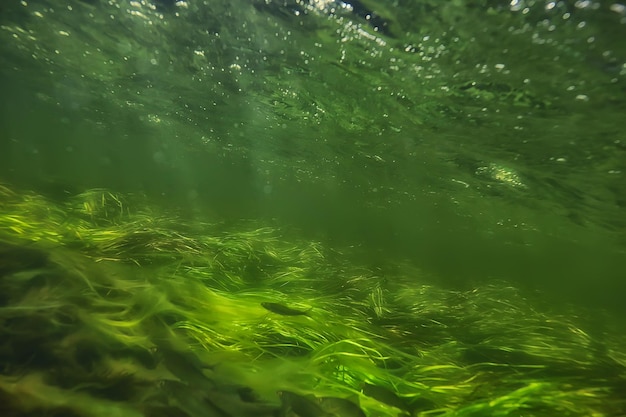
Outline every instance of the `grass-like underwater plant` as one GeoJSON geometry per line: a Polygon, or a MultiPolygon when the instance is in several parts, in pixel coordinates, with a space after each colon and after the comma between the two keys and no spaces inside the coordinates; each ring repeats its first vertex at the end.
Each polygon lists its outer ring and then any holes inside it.
{"type": "Polygon", "coordinates": [[[138,196],[120,196],[106,190],[91,190],[60,203],[29,192],[18,192],[0,185],[0,355],[0,414],[15,416],[226,416],[353,417],[362,416],[503,416],[623,416],[626,409],[626,352],[623,335],[607,325],[603,333],[595,332],[581,316],[548,311],[526,299],[518,290],[501,282],[477,287],[469,292],[444,289],[427,282],[422,272],[408,266],[387,274],[349,263],[339,254],[315,242],[281,236],[280,231],[250,221],[228,226],[200,221],[187,221],[153,206],[138,196]]]}

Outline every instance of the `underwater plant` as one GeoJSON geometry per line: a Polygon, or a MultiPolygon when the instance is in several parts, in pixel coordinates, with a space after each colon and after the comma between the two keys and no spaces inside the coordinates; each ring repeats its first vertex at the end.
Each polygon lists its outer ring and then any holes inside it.
{"type": "Polygon", "coordinates": [[[384,275],[333,256],[317,242],[281,239],[278,230],[248,221],[228,229],[211,223],[190,223],[135,198],[119,196],[105,190],[92,190],[57,204],[35,193],[16,191],[2,185],[0,205],[0,408],[1,415],[102,416],[288,416],[292,417],[431,416],[619,416],[626,406],[621,390],[626,376],[625,336],[617,332],[590,333],[583,317],[540,309],[507,283],[492,283],[465,292],[440,288],[423,280],[418,269],[404,268],[411,276],[384,275]]]}

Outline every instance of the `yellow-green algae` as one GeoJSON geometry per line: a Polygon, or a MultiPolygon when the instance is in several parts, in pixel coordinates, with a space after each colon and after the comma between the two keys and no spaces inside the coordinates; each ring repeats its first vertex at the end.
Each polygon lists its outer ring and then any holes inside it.
{"type": "Polygon", "coordinates": [[[625,412],[626,362],[625,337],[608,325],[590,335],[593,321],[570,312],[550,311],[525,299],[518,290],[503,283],[484,284],[469,291],[454,291],[431,284],[420,271],[405,265],[395,273],[375,271],[345,261],[340,254],[313,242],[282,237],[281,230],[247,221],[235,227],[188,220],[150,205],[140,196],[121,196],[107,190],[91,190],[58,203],[37,194],[0,186],[0,359],[0,411],[2,415],[93,416],[210,416],[203,392],[235,386],[251,388],[256,398],[253,403],[238,402],[234,408],[260,403],[275,407],[279,416],[277,391],[287,390],[306,395],[351,398],[370,416],[621,416],[625,412]],[[304,315],[279,315],[262,308],[262,302],[279,303],[308,312],[304,315]]]}

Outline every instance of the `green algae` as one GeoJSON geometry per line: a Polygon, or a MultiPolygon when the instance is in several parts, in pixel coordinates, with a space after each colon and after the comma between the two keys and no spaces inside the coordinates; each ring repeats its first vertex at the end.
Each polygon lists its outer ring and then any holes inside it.
{"type": "Polygon", "coordinates": [[[55,414],[64,408],[79,416],[153,415],[149,404],[185,415],[231,415],[280,410],[278,391],[294,391],[317,398],[357,398],[366,415],[394,416],[409,412],[416,416],[531,415],[612,416],[625,405],[619,391],[625,375],[622,334],[606,331],[600,335],[583,316],[565,315],[531,303],[518,290],[504,283],[478,286],[469,291],[452,291],[429,284],[417,269],[408,276],[377,276],[376,272],[326,256],[328,250],[316,243],[281,238],[278,229],[246,222],[229,230],[206,223],[191,224],[136,197],[126,197],[95,189],[59,204],[31,192],[16,192],[4,186],[0,217],[2,233],[2,278],[1,333],[6,343],[1,353],[5,364],[0,382],[1,395],[10,399],[3,407],[18,416],[36,409],[55,414]],[[271,315],[260,303],[286,298],[312,309],[305,315],[271,315]],[[219,408],[218,398],[228,398],[228,411],[219,408]],[[252,392],[254,400],[244,400],[240,392],[252,392]],[[372,290],[377,301],[372,305],[372,290]]]}

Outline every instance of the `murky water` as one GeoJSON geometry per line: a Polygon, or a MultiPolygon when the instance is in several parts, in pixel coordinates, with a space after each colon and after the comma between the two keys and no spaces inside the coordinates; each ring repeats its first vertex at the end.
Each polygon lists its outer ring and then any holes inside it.
{"type": "MultiPolygon", "coordinates": [[[[145,216],[171,216],[182,224],[202,222],[236,224],[244,219],[283,230],[260,246],[278,239],[317,242],[351,267],[334,265],[331,270],[353,283],[359,267],[380,278],[357,287],[374,301],[390,290],[399,303],[410,284],[401,280],[416,271],[443,291],[468,291],[462,303],[443,304],[469,310],[472,291],[499,282],[528,294],[541,294],[557,310],[568,303],[583,309],[623,312],[626,263],[626,136],[623,123],[626,105],[626,7],[611,1],[372,1],[161,1],[76,0],[68,2],[9,0],[0,5],[0,181],[8,187],[5,196],[34,191],[33,200],[76,214],[67,202],[88,190],[107,189],[114,195],[143,196],[154,209],[145,216]],[[383,289],[381,281],[400,279],[404,289],[383,289]]],[[[21,225],[40,219],[33,208],[17,221],[15,205],[4,209],[7,239],[40,242],[48,240],[21,225]]],[[[390,328],[389,339],[415,331],[401,326],[410,308],[386,316],[381,302],[373,302],[377,326],[390,328]]],[[[100,248],[99,260],[127,256],[146,266],[131,244],[111,254],[98,245],[49,238],[57,244],[100,248]]],[[[116,203],[86,199],[92,222],[104,215],[94,208],[116,203]]],[[[226,268],[228,277],[266,270],[257,264],[252,272],[226,268]]],[[[73,239],[54,223],[41,228],[73,239]]],[[[181,234],[193,240],[199,237],[192,226],[181,234]]],[[[419,412],[443,407],[437,399],[419,412]]],[[[481,359],[490,348],[471,350],[481,359]]],[[[174,236],[169,224],[161,236],[174,236]]]]}

